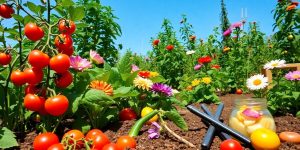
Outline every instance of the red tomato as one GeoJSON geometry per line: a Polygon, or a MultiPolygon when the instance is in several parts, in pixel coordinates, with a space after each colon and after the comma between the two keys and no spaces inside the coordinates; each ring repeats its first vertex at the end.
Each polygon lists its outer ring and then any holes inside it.
{"type": "Polygon", "coordinates": [[[57,87],[61,88],[65,88],[69,86],[73,81],[73,77],[71,73],[68,71],[65,72],[61,74],[58,74],[58,78],[55,79],[55,83],[57,87]]]}
{"type": "Polygon", "coordinates": [[[38,26],[34,23],[29,23],[25,25],[24,32],[27,38],[32,41],[37,41],[43,38],[44,34],[44,33],[43,29],[38,26]]]}
{"type": "Polygon", "coordinates": [[[220,145],[220,150],[243,150],[243,148],[239,142],[235,140],[231,139],[230,139],[223,141],[220,145]]]}
{"type": "Polygon", "coordinates": [[[106,144],[102,149],[103,150],[119,150],[116,144],[114,143],[108,143],[110,144],[106,144]]]}
{"type": "Polygon", "coordinates": [[[31,65],[32,66],[38,68],[43,68],[47,66],[48,66],[49,62],[50,59],[48,55],[38,50],[34,50],[30,52],[28,57],[28,61],[31,65]]]}
{"type": "Polygon", "coordinates": [[[76,149],[79,149],[83,147],[84,141],[83,143],[84,138],[84,134],[81,131],[77,130],[72,130],[68,131],[68,132],[64,134],[63,139],[66,139],[67,140],[69,145],[73,145],[74,143],[74,139],[76,142],[76,149]]]}
{"type": "Polygon", "coordinates": [[[14,9],[10,6],[6,4],[2,4],[1,6],[0,4],[0,16],[4,18],[8,18],[7,19],[12,17],[13,12],[14,14],[14,9]]]}
{"type": "MultiPolygon", "coordinates": [[[[44,104],[40,110],[39,109],[38,113],[43,116],[48,115],[48,113],[45,109],[45,103],[44,104]]],[[[46,98],[41,97],[39,98],[43,98],[45,102],[45,99],[46,98]]]]}
{"type": "Polygon", "coordinates": [[[49,147],[47,150],[65,150],[64,145],[60,143],[56,143],[58,144],[55,144],[49,147]]]}
{"type": "Polygon", "coordinates": [[[58,34],[60,35],[56,36],[54,43],[55,41],[55,45],[60,51],[67,50],[72,47],[73,43],[73,41],[70,35],[66,34],[58,34]]]}
{"type": "Polygon", "coordinates": [[[49,132],[40,134],[36,137],[35,138],[33,144],[34,150],[46,150],[51,146],[55,144],[59,143],[59,139],[56,134],[49,132]]]}
{"type": "Polygon", "coordinates": [[[172,51],[174,48],[174,46],[172,45],[167,45],[166,48],[168,51],[172,51]]]}
{"type": "Polygon", "coordinates": [[[238,95],[242,94],[243,94],[243,93],[242,89],[237,89],[236,92],[236,94],[240,94],[238,95]]]}
{"type": "Polygon", "coordinates": [[[12,59],[10,54],[2,53],[0,53],[0,65],[7,65],[11,62],[11,58],[12,59]]]}
{"type": "Polygon", "coordinates": [[[88,141],[92,141],[92,147],[90,148],[94,149],[98,149],[101,150],[105,145],[110,143],[110,141],[106,135],[100,130],[96,129],[91,129],[93,130],[90,130],[87,134],[85,138],[88,141]]]}
{"type": "Polygon", "coordinates": [[[39,111],[43,106],[45,102],[45,100],[44,99],[39,97],[39,96],[32,94],[27,94],[24,99],[24,107],[28,109],[28,110],[35,111],[39,111]]]}
{"type": "Polygon", "coordinates": [[[40,83],[43,79],[43,71],[39,68],[28,68],[24,70],[24,72],[26,76],[27,83],[32,84],[30,85],[34,85],[40,83]]]}
{"type": "Polygon", "coordinates": [[[58,73],[63,73],[67,71],[69,69],[70,65],[70,59],[68,55],[64,54],[59,54],[55,56],[50,59],[50,68],[58,73]]]}
{"type": "Polygon", "coordinates": [[[157,39],[153,41],[153,45],[157,46],[158,45],[160,41],[157,39]]]}
{"type": "Polygon", "coordinates": [[[55,116],[59,116],[63,114],[67,111],[69,103],[68,99],[63,95],[56,95],[56,96],[48,98],[45,103],[45,108],[46,112],[50,114],[51,115],[55,116]]]}
{"type": "Polygon", "coordinates": [[[74,32],[76,28],[76,26],[74,22],[70,20],[68,20],[62,19],[64,20],[60,20],[58,26],[60,34],[61,33],[69,34],[69,35],[73,33],[74,33],[74,32]]]}
{"type": "Polygon", "coordinates": [[[63,50],[58,49],[59,52],[63,54],[65,54],[69,56],[73,55],[74,51],[74,47],[72,45],[71,48],[63,50]]]}
{"type": "Polygon", "coordinates": [[[137,118],[137,116],[134,110],[130,108],[125,108],[121,111],[120,111],[119,115],[119,119],[122,121],[128,120],[132,120],[137,118]]]}
{"type": "Polygon", "coordinates": [[[21,70],[14,70],[16,71],[12,71],[10,78],[13,84],[18,85],[16,86],[20,86],[26,83],[27,82],[26,78],[26,74],[25,73],[20,71],[21,70]]]}
{"type": "Polygon", "coordinates": [[[136,142],[134,138],[129,136],[122,136],[120,137],[119,137],[116,143],[118,148],[121,150],[124,150],[128,148],[134,148],[135,150],[136,146],[136,142]]]}

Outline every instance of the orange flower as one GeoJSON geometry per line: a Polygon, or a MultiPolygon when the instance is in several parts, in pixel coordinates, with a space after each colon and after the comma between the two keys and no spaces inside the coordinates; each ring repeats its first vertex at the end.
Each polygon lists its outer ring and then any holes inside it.
{"type": "Polygon", "coordinates": [[[297,6],[293,4],[291,5],[289,5],[286,9],[286,11],[289,11],[295,9],[297,6]]]}
{"type": "Polygon", "coordinates": [[[192,91],[193,90],[193,86],[189,85],[190,86],[186,87],[187,92],[188,91],[192,91]]]}
{"type": "Polygon", "coordinates": [[[112,96],[113,94],[113,89],[111,85],[106,82],[97,80],[93,80],[90,84],[90,87],[94,89],[100,90],[107,94],[107,95],[112,96]]]}
{"type": "Polygon", "coordinates": [[[141,77],[145,78],[149,78],[150,76],[150,72],[148,71],[139,71],[138,75],[141,77]]]}

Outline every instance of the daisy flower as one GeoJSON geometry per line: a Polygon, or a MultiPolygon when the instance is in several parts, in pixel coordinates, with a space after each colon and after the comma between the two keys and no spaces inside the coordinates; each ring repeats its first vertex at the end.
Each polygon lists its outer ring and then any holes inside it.
{"type": "Polygon", "coordinates": [[[186,54],[186,55],[190,55],[195,53],[195,51],[193,50],[189,50],[191,51],[187,51],[186,54]]]}
{"type": "Polygon", "coordinates": [[[268,78],[261,74],[256,74],[258,75],[255,75],[251,77],[248,79],[247,80],[247,88],[249,88],[251,90],[258,90],[263,89],[268,86],[268,78]]]}
{"type": "Polygon", "coordinates": [[[169,97],[173,95],[172,90],[172,88],[165,84],[159,83],[154,83],[151,88],[153,93],[161,94],[166,96],[169,97]]]}
{"type": "Polygon", "coordinates": [[[91,62],[90,62],[86,59],[82,58],[79,56],[71,56],[70,59],[70,68],[72,68],[78,71],[83,71],[85,69],[90,68],[92,67],[91,62]]]}
{"type": "Polygon", "coordinates": [[[285,75],[285,77],[286,79],[292,81],[296,80],[300,81],[300,71],[292,71],[288,73],[285,75]]]}
{"type": "Polygon", "coordinates": [[[133,82],[135,87],[138,87],[136,88],[141,89],[149,91],[153,84],[153,82],[151,80],[140,77],[136,77],[133,82]]]}
{"type": "Polygon", "coordinates": [[[113,89],[111,85],[106,82],[98,80],[94,80],[90,83],[90,87],[93,89],[101,90],[102,91],[108,95],[111,96],[113,95],[113,89]]]}
{"type": "Polygon", "coordinates": [[[273,60],[269,62],[264,65],[264,69],[270,69],[279,68],[285,66],[286,61],[284,60],[273,60]]]}

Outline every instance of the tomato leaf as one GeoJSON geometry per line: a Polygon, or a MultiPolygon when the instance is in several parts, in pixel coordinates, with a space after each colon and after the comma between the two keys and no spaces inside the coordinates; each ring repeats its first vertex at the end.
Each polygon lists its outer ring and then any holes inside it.
{"type": "Polygon", "coordinates": [[[3,149],[9,148],[13,147],[18,146],[18,143],[15,137],[16,137],[12,131],[5,127],[2,127],[0,131],[0,148],[3,149]]]}
{"type": "Polygon", "coordinates": [[[23,5],[26,5],[33,13],[38,14],[40,12],[41,8],[33,3],[28,1],[28,2],[23,5]]]}
{"type": "Polygon", "coordinates": [[[111,105],[115,103],[113,99],[109,96],[104,93],[103,91],[94,89],[92,89],[88,91],[87,92],[84,97],[81,101],[84,103],[86,101],[88,103],[99,105],[103,107],[109,105],[111,105]]]}
{"type": "Polygon", "coordinates": [[[181,115],[180,117],[180,114],[176,111],[167,111],[163,114],[166,116],[167,116],[167,118],[174,122],[177,126],[185,131],[189,130],[188,129],[188,127],[185,121],[181,115]]]}
{"type": "Polygon", "coordinates": [[[83,6],[78,7],[74,7],[73,6],[69,7],[69,9],[70,19],[74,21],[78,21],[83,19],[85,15],[84,8],[83,6]]]}

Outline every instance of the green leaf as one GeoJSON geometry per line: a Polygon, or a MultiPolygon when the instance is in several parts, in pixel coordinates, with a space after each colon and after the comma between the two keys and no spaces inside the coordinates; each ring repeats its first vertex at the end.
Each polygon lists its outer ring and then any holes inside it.
{"type": "Polygon", "coordinates": [[[92,89],[87,92],[82,100],[83,104],[86,100],[86,102],[93,104],[99,105],[103,107],[109,105],[111,105],[115,103],[113,99],[111,99],[113,98],[107,95],[102,91],[100,90],[92,89]]]}
{"type": "Polygon", "coordinates": [[[181,115],[180,117],[180,114],[176,111],[167,111],[163,114],[166,116],[167,116],[167,118],[174,122],[177,126],[185,131],[189,130],[188,129],[188,127],[185,121],[181,115]]]}
{"type": "Polygon", "coordinates": [[[78,7],[74,7],[72,5],[69,9],[70,19],[74,21],[78,21],[84,18],[85,14],[84,7],[82,6],[78,7]]]}
{"type": "Polygon", "coordinates": [[[17,21],[19,22],[23,22],[23,17],[17,14],[12,14],[13,18],[17,21]]]}
{"type": "Polygon", "coordinates": [[[28,1],[25,5],[30,9],[33,13],[38,14],[40,11],[41,10],[40,7],[31,2],[28,1]]]}
{"type": "Polygon", "coordinates": [[[165,78],[160,75],[155,77],[150,78],[153,83],[161,83],[166,81],[165,78]]]}
{"type": "Polygon", "coordinates": [[[74,5],[74,2],[71,0],[62,0],[62,4],[61,2],[62,6],[66,7],[74,5]]]}
{"type": "Polygon", "coordinates": [[[300,96],[300,92],[292,92],[293,98],[296,100],[298,100],[300,96]]]}
{"type": "Polygon", "coordinates": [[[12,131],[5,127],[3,127],[0,132],[0,148],[3,149],[9,148],[13,147],[18,146],[18,143],[15,137],[16,137],[12,131]]]}
{"type": "Polygon", "coordinates": [[[131,65],[130,61],[131,53],[128,51],[127,51],[124,56],[120,59],[117,65],[117,67],[120,73],[130,73],[131,69],[131,65]]]}
{"type": "Polygon", "coordinates": [[[76,118],[74,124],[73,122],[72,127],[73,129],[77,129],[83,132],[84,134],[88,132],[91,128],[91,126],[89,122],[86,122],[88,121],[81,118],[76,118]]]}
{"type": "Polygon", "coordinates": [[[132,88],[130,87],[121,87],[117,89],[114,91],[113,99],[121,97],[134,97],[140,94],[139,93],[138,91],[132,91],[132,88]]]}

